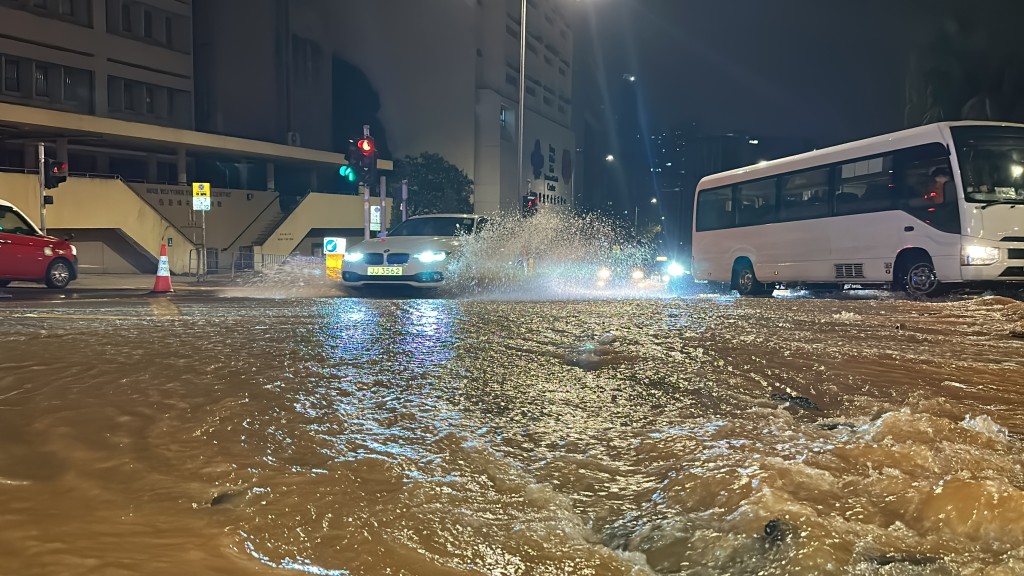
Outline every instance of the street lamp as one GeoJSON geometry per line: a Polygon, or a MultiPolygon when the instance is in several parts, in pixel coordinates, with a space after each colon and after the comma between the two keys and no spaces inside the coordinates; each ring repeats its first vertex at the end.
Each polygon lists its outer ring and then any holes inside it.
{"type": "Polygon", "coordinates": [[[519,188],[523,180],[523,165],[525,110],[525,72],[527,41],[527,28],[526,24],[527,10],[527,0],[522,0],[521,5],[520,32],[519,83],[518,108],[518,146],[516,179],[517,179],[516,190],[517,194],[522,191],[519,188]]]}
{"type": "Polygon", "coordinates": [[[608,154],[605,159],[608,162],[614,162],[615,158],[612,154],[608,154]]]}
{"type": "MultiPolygon", "coordinates": [[[[635,209],[635,216],[634,229],[634,233],[638,233],[638,211],[639,207],[636,203],[634,207],[635,209]]],[[[652,197],[650,201],[651,204],[657,204],[657,197],[652,197]]]]}

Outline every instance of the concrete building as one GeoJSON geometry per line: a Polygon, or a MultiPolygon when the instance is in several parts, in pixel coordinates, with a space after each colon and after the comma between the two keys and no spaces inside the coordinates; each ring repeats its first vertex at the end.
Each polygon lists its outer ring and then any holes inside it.
{"type": "MultiPolygon", "coordinates": [[[[191,0],[0,0],[0,195],[42,224],[38,175],[38,143],[44,143],[46,156],[67,162],[71,179],[50,193],[55,203],[46,210],[48,232],[75,234],[83,272],[154,271],[161,244],[168,244],[172,272],[195,272],[202,252],[210,263],[252,266],[256,254],[284,257],[295,251],[309,254],[323,235],[362,236],[362,200],[321,193],[317,174],[337,171],[345,156],[328,151],[330,146],[304,147],[297,141],[262,141],[260,132],[245,138],[196,131],[194,117],[193,13],[191,0]],[[215,206],[207,217],[206,246],[190,200],[192,182],[210,182],[215,206]]],[[[229,55],[206,72],[215,77],[252,77],[261,70],[229,55]]],[[[261,84],[248,93],[227,93],[239,102],[255,99],[266,87],[261,84]]],[[[218,29],[232,30],[236,14],[224,14],[218,29]]],[[[321,104],[296,98],[295,108],[321,104]]],[[[266,124],[263,117],[251,119],[254,125],[266,124]]]]}
{"type": "Polygon", "coordinates": [[[241,137],[288,143],[289,138],[306,146],[341,151],[345,139],[358,137],[361,124],[374,126],[374,136],[385,138],[394,157],[435,151],[458,166],[475,182],[475,210],[485,212],[518,206],[527,182],[545,203],[570,204],[576,166],[573,115],[574,36],[572,32],[576,3],[568,0],[528,0],[524,174],[516,177],[520,0],[433,0],[425,3],[402,0],[211,0],[196,4],[198,122],[201,129],[241,137]],[[246,74],[214,76],[205,72],[246,61],[246,74]],[[241,24],[228,30],[212,25],[230,17],[241,24]],[[356,113],[339,105],[345,101],[362,108],[356,113]],[[350,92],[369,92],[363,99],[352,99],[350,92]]]}

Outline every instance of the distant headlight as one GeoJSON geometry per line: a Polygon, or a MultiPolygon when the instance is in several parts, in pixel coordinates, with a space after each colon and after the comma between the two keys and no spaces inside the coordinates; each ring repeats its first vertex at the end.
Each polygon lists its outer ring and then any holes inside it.
{"type": "Polygon", "coordinates": [[[632,279],[637,280],[642,280],[644,277],[644,272],[641,270],[634,270],[631,275],[632,279]]]}
{"type": "Polygon", "coordinates": [[[363,259],[364,255],[363,253],[346,253],[344,256],[344,260],[351,262],[357,262],[363,259]]]}
{"type": "Polygon", "coordinates": [[[597,275],[598,279],[602,281],[606,281],[610,279],[612,275],[611,270],[607,268],[603,268],[598,271],[597,275]]]}
{"type": "Polygon", "coordinates": [[[448,253],[441,251],[425,251],[415,255],[416,259],[423,263],[427,263],[440,262],[446,260],[448,253]]]}
{"type": "Polygon", "coordinates": [[[668,274],[673,277],[680,277],[686,274],[686,270],[680,263],[672,262],[667,268],[668,274]]]}
{"type": "Polygon", "coordinates": [[[998,247],[992,247],[971,245],[962,247],[961,264],[967,266],[975,266],[990,265],[999,261],[1000,257],[1000,251],[998,247]]]}

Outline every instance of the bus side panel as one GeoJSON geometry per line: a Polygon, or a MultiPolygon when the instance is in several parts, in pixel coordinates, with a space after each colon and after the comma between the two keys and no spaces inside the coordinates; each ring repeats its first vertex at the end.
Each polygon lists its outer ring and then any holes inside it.
{"type": "Polygon", "coordinates": [[[783,282],[793,283],[800,282],[828,282],[833,280],[833,271],[830,258],[830,243],[819,240],[829,236],[831,232],[831,224],[827,218],[801,221],[776,223],[758,228],[756,233],[752,232],[750,238],[758,238],[755,265],[755,271],[759,280],[772,283],[783,282]]]}
{"type": "Polygon", "coordinates": [[[695,232],[693,242],[693,278],[698,281],[731,282],[733,257],[734,249],[731,236],[734,230],[715,230],[717,231],[695,232]]]}

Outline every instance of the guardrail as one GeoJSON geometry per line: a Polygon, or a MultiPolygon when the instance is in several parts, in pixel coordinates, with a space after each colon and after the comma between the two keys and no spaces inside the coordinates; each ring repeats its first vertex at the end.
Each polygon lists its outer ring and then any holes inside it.
{"type": "Polygon", "coordinates": [[[206,263],[201,257],[200,249],[193,249],[189,251],[188,275],[200,278],[212,275],[228,275],[232,278],[243,273],[266,273],[273,272],[287,260],[288,256],[272,254],[255,254],[251,252],[228,252],[210,248],[207,252],[206,263]]]}

